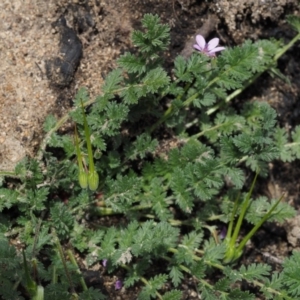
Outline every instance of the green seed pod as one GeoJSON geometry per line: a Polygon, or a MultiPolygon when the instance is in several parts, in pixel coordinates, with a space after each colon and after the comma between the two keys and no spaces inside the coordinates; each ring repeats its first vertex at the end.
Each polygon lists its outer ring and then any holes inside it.
{"type": "Polygon", "coordinates": [[[80,173],[79,171],[78,180],[79,178],[79,183],[82,189],[86,189],[88,185],[88,175],[85,171],[81,171],[80,173]]]}
{"type": "Polygon", "coordinates": [[[43,300],[44,298],[44,287],[40,285],[37,286],[37,291],[35,297],[35,298],[32,299],[39,300],[43,300]]]}
{"type": "Polygon", "coordinates": [[[88,182],[89,188],[92,192],[93,191],[97,190],[99,183],[99,177],[96,171],[92,171],[94,172],[89,172],[88,178],[88,182]]]}

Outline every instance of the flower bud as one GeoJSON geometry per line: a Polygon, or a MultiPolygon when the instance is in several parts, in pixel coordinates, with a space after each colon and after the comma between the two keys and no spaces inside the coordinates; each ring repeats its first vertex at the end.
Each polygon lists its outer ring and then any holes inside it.
{"type": "Polygon", "coordinates": [[[92,192],[93,191],[97,190],[99,183],[99,177],[96,171],[92,171],[94,172],[90,172],[88,176],[88,182],[89,188],[92,192]]]}
{"type": "Polygon", "coordinates": [[[123,284],[124,283],[120,280],[117,280],[115,283],[115,290],[120,290],[122,288],[123,284]]]}

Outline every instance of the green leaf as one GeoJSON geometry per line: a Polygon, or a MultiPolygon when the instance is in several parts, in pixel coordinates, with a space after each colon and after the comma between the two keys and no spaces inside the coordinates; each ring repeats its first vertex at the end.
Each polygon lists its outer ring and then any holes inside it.
{"type": "Polygon", "coordinates": [[[0,239],[0,260],[3,270],[2,268],[3,275],[6,276],[10,274],[13,276],[18,267],[19,269],[20,267],[20,260],[17,256],[16,249],[12,246],[9,243],[5,237],[1,236],[0,239]]]}
{"type": "Polygon", "coordinates": [[[18,203],[18,197],[19,193],[16,191],[4,188],[0,188],[0,211],[2,212],[4,208],[8,208],[7,209],[11,208],[14,204],[18,203]]]}
{"type": "Polygon", "coordinates": [[[178,287],[178,286],[181,282],[184,277],[183,273],[182,272],[177,266],[173,266],[172,268],[171,266],[171,270],[169,274],[170,277],[174,286],[177,287],[178,287]]]}
{"type": "Polygon", "coordinates": [[[194,76],[199,80],[199,79],[204,80],[204,76],[211,71],[209,65],[209,60],[208,56],[204,55],[200,55],[197,53],[193,53],[187,62],[187,71],[193,73],[194,76]]]}
{"type": "MultiPolygon", "coordinates": [[[[100,131],[101,135],[104,135],[113,136],[120,132],[119,131],[121,125],[123,121],[127,118],[129,110],[127,105],[123,103],[118,103],[115,101],[110,101],[106,107],[105,112],[105,116],[103,116],[100,120],[98,115],[98,120],[93,119],[94,123],[93,127],[97,126],[100,131]]],[[[97,118],[97,116],[93,116],[93,118],[97,118]]]]}
{"type": "Polygon", "coordinates": [[[88,300],[86,299],[93,300],[103,300],[107,299],[100,291],[93,288],[94,287],[89,287],[89,288],[81,293],[80,292],[79,299],[82,300],[88,300]]]}
{"type": "Polygon", "coordinates": [[[129,287],[134,285],[134,283],[140,281],[140,278],[145,275],[150,265],[149,261],[148,261],[147,257],[145,257],[143,258],[138,260],[138,262],[132,265],[128,273],[128,277],[126,278],[124,283],[125,287],[129,287]]]}
{"type": "Polygon", "coordinates": [[[239,150],[235,145],[233,141],[233,138],[229,137],[222,137],[220,140],[221,157],[223,161],[224,161],[231,165],[236,163],[242,156],[241,152],[239,150]]]}
{"type": "Polygon", "coordinates": [[[290,149],[291,153],[298,159],[300,158],[300,125],[296,126],[294,131],[292,133],[292,143],[286,145],[287,148],[290,149]]]}
{"type": "Polygon", "coordinates": [[[125,69],[129,74],[134,73],[141,74],[145,72],[146,70],[146,62],[144,58],[138,57],[130,53],[127,52],[119,58],[117,62],[119,66],[125,69]]]}
{"type": "Polygon", "coordinates": [[[161,289],[162,287],[165,283],[168,277],[166,274],[159,274],[149,280],[146,286],[143,288],[141,293],[140,294],[138,299],[149,299],[152,297],[156,297],[156,294],[157,290],[161,289]]]}
{"type": "Polygon", "coordinates": [[[75,149],[74,145],[73,140],[70,135],[64,135],[61,140],[62,144],[62,148],[63,148],[67,157],[68,158],[69,158],[74,155],[75,151],[75,149]]]}
{"type": "Polygon", "coordinates": [[[28,190],[27,193],[27,203],[31,210],[38,211],[42,211],[44,208],[45,210],[45,203],[47,199],[49,192],[49,188],[43,187],[42,188],[35,190],[28,190]]]}
{"type": "Polygon", "coordinates": [[[182,298],[182,292],[177,290],[174,290],[167,292],[162,296],[162,300],[181,300],[182,298]]]}
{"type": "Polygon", "coordinates": [[[142,91],[144,90],[144,88],[139,86],[136,87],[132,85],[133,86],[129,85],[122,91],[121,91],[120,95],[123,99],[126,104],[137,104],[139,100],[140,96],[141,96],[146,93],[142,91]]]}
{"type": "Polygon", "coordinates": [[[229,292],[229,294],[223,299],[232,300],[253,300],[258,299],[254,296],[256,295],[250,294],[250,292],[248,291],[242,291],[238,289],[234,289],[229,292]]]}
{"type": "Polygon", "coordinates": [[[202,284],[201,285],[200,283],[198,288],[201,292],[201,299],[206,300],[215,300],[219,298],[215,290],[213,290],[202,284]]]}
{"type": "Polygon", "coordinates": [[[152,93],[152,94],[156,92],[161,88],[165,88],[169,83],[170,79],[165,71],[160,67],[154,69],[149,71],[146,75],[142,81],[146,88],[147,93],[152,93]]]}
{"type": "Polygon", "coordinates": [[[283,293],[282,285],[283,287],[283,282],[282,273],[280,274],[276,272],[273,272],[271,278],[267,278],[265,283],[264,284],[261,288],[262,291],[266,297],[266,299],[274,300],[274,295],[271,291],[272,289],[275,290],[279,290],[281,291],[281,295],[282,294],[288,295],[284,292],[283,293]]]}
{"type": "Polygon", "coordinates": [[[274,137],[276,144],[279,150],[280,159],[285,162],[291,162],[293,159],[293,157],[291,149],[288,144],[287,133],[285,129],[283,128],[276,128],[275,130],[274,137]]]}
{"type": "Polygon", "coordinates": [[[286,18],[287,22],[297,31],[300,33],[300,17],[295,15],[288,15],[286,18]]]}
{"type": "Polygon", "coordinates": [[[136,221],[134,221],[129,223],[126,229],[122,230],[122,231],[120,234],[121,239],[120,237],[119,245],[120,249],[127,250],[132,245],[134,238],[134,236],[139,227],[139,223],[136,221]]]}
{"type": "Polygon", "coordinates": [[[164,222],[160,222],[155,225],[153,221],[148,221],[144,223],[137,231],[134,237],[134,242],[132,246],[132,253],[137,256],[143,256],[150,253],[155,257],[157,256],[161,257],[163,255],[167,253],[167,248],[174,247],[177,240],[179,234],[178,229],[174,228],[168,223],[164,222]]]}
{"type": "Polygon", "coordinates": [[[67,284],[57,283],[49,283],[45,288],[45,300],[54,300],[69,299],[71,298],[71,294],[68,291],[68,286],[67,284]]]}
{"type": "Polygon", "coordinates": [[[120,166],[121,162],[120,154],[119,153],[115,151],[112,151],[108,153],[108,164],[111,169],[118,168],[120,166]]]}
{"type": "Polygon", "coordinates": [[[186,248],[193,252],[194,251],[199,248],[199,246],[203,238],[203,233],[198,233],[194,231],[191,232],[183,237],[183,239],[181,242],[182,245],[186,248]]]}
{"type": "Polygon", "coordinates": [[[142,158],[142,159],[146,157],[146,154],[154,152],[158,145],[158,141],[156,139],[152,139],[150,135],[147,133],[143,133],[137,137],[136,141],[132,143],[130,147],[127,151],[127,152],[126,156],[130,159],[132,160],[137,158],[138,157],[142,158]]]}
{"type": "Polygon", "coordinates": [[[181,56],[177,56],[174,61],[175,70],[174,71],[175,75],[178,79],[179,81],[186,82],[191,82],[193,78],[192,74],[189,71],[188,73],[186,59],[181,56]]]}
{"type": "Polygon", "coordinates": [[[203,260],[201,261],[196,261],[191,267],[191,274],[197,278],[198,279],[202,279],[206,276],[205,272],[207,268],[207,266],[203,260]]]}
{"type": "Polygon", "coordinates": [[[170,29],[169,26],[160,24],[159,25],[160,19],[157,15],[145,14],[142,20],[142,24],[145,29],[144,33],[140,31],[134,31],[132,35],[132,39],[134,44],[140,49],[140,51],[148,54],[149,58],[157,57],[159,51],[166,50],[169,43],[170,37],[169,33],[170,29]]]}
{"type": "Polygon", "coordinates": [[[216,290],[225,292],[229,290],[230,288],[230,284],[231,282],[229,278],[222,278],[216,282],[215,286],[214,286],[216,290]]]}
{"type": "Polygon", "coordinates": [[[228,90],[233,89],[237,89],[241,87],[243,83],[247,81],[254,73],[263,71],[270,67],[270,63],[272,62],[272,56],[276,54],[277,48],[277,44],[269,41],[264,41],[253,44],[251,41],[247,40],[243,45],[232,48],[225,51],[219,56],[217,60],[217,64],[220,70],[216,74],[218,77],[217,85],[224,88],[228,90]]]}
{"type": "Polygon", "coordinates": [[[1,299],[10,300],[8,299],[12,299],[21,300],[26,299],[22,297],[20,292],[15,289],[13,283],[9,280],[3,279],[3,281],[1,283],[2,287],[6,287],[5,288],[1,288],[0,291],[1,299]]]}
{"type": "Polygon", "coordinates": [[[131,173],[130,175],[126,176],[122,176],[118,175],[116,180],[111,179],[107,179],[107,190],[105,194],[105,201],[106,205],[110,207],[117,212],[119,211],[123,212],[131,208],[132,204],[136,201],[136,196],[139,195],[141,188],[141,178],[138,178],[135,174],[131,173]]]}
{"type": "Polygon", "coordinates": [[[187,189],[188,184],[188,180],[184,171],[180,168],[176,168],[173,173],[170,185],[175,195],[176,203],[183,211],[187,213],[191,213],[194,205],[192,197],[190,193],[187,189]]]}
{"type": "Polygon", "coordinates": [[[285,259],[283,265],[284,268],[283,273],[283,282],[286,287],[287,285],[289,295],[296,298],[295,299],[300,297],[300,276],[299,272],[300,266],[300,252],[294,251],[291,257],[285,259]]]}
{"type": "Polygon", "coordinates": [[[224,244],[216,245],[212,239],[209,239],[211,240],[205,242],[204,249],[205,253],[204,256],[205,261],[208,261],[212,263],[220,263],[220,262],[224,257],[226,251],[226,247],[224,244]]]}
{"type": "Polygon", "coordinates": [[[98,255],[99,255],[99,259],[109,259],[113,255],[116,250],[116,246],[118,233],[115,227],[110,227],[107,231],[103,239],[103,241],[101,244],[101,250],[99,250],[98,255]]]}
{"type": "Polygon", "coordinates": [[[225,178],[237,188],[240,189],[242,188],[245,182],[245,176],[244,171],[238,168],[228,166],[224,166],[223,171],[224,169],[224,174],[225,178]]]}
{"type": "MultiPolygon", "coordinates": [[[[255,200],[252,200],[250,205],[247,211],[246,217],[247,221],[253,224],[257,224],[270,210],[276,202],[278,200],[267,201],[269,200],[265,197],[260,197],[255,200]]],[[[291,218],[296,215],[294,214],[296,213],[294,209],[289,204],[282,202],[281,201],[268,219],[269,222],[274,221],[278,222],[282,222],[289,218],[291,218]]]]}
{"type": "Polygon", "coordinates": [[[123,79],[122,76],[122,70],[120,69],[116,69],[112,71],[111,71],[107,77],[106,77],[104,85],[102,87],[102,91],[105,93],[109,94],[113,94],[117,92],[117,88],[118,90],[120,88],[120,84],[123,79]]]}
{"type": "Polygon", "coordinates": [[[239,273],[242,275],[243,279],[250,280],[259,280],[263,281],[269,276],[271,269],[272,268],[268,265],[264,264],[257,264],[253,263],[252,265],[246,266],[242,265],[239,270],[239,273]]]}
{"type": "Polygon", "coordinates": [[[201,105],[205,107],[211,106],[215,103],[216,99],[216,96],[212,93],[204,93],[203,97],[200,101],[201,105]]]}
{"type": "Polygon", "coordinates": [[[150,202],[151,204],[152,209],[158,218],[160,220],[165,221],[171,218],[171,214],[169,210],[170,201],[166,201],[166,193],[164,189],[160,179],[159,178],[155,178],[151,181],[150,186],[150,191],[147,196],[147,202],[150,202]]]}
{"type": "Polygon", "coordinates": [[[67,208],[63,203],[55,203],[55,205],[51,208],[50,212],[52,220],[52,223],[56,230],[58,236],[62,239],[69,237],[70,234],[73,228],[74,222],[73,217],[70,212],[67,208]]]}
{"type": "Polygon", "coordinates": [[[61,136],[60,136],[55,133],[54,133],[52,134],[51,135],[51,136],[48,142],[48,145],[52,147],[56,147],[57,148],[62,147],[62,140],[61,136]]]}
{"type": "Polygon", "coordinates": [[[54,128],[57,122],[56,118],[55,117],[55,116],[51,115],[51,114],[47,116],[44,123],[44,130],[45,132],[49,132],[50,130],[54,128]]]}
{"type": "Polygon", "coordinates": [[[79,89],[75,97],[75,104],[77,107],[81,107],[81,100],[84,103],[88,101],[89,100],[89,96],[87,88],[83,87],[79,89]]]}

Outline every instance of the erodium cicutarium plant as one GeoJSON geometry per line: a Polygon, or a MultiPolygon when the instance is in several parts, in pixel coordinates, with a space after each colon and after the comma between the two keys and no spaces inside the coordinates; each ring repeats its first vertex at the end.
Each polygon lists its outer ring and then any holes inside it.
{"type": "Polygon", "coordinates": [[[118,59],[118,67],[107,75],[101,95],[91,99],[86,88],[79,89],[74,99],[74,108],[59,120],[52,116],[48,117],[44,126],[46,133],[37,156],[19,163],[14,173],[2,172],[0,195],[0,263],[0,298],[5,300],[18,299],[108,299],[108,285],[95,284],[87,274],[93,273],[94,278],[106,278],[110,275],[114,292],[135,291],[137,299],[184,299],[183,286],[190,281],[201,299],[296,299],[300,298],[299,253],[295,252],[274,271],[271,265],[260,263],[241,264],[247,241],[264,222],[281,222],[295,214],[295,210],[282,199],[268,199],[259,192],[254,183],[269,175],[268,164],[274,160],[290,162],[300,157],[300,127],[292,128],[290,132],[278,125],[276,112],[268,103],[248,101],[242,92],[264,73],[276,68],[278,58],[300,39],[300,22],[298,17],[290,16],[288,21],[296,31],[295,37],[286,45],[273,39],[268,40],[248,41],[234,47],[218,47],[219,39],[215,38],[206,43],[201,35],[196,36],[195,51],[189,59],[177,56],[171,69],[165,69],[164,58],[170,42],[169,26],[161,24],[157,16],[146,14],[142,21],[143,30],[132,32],[132,42],[136,47],[134,53],[126,52],[118,59]],[[58,131],[67,120],[74,124],[74,131],[60,135],[58,131]],[[237,96],[242,98],[238,109],[230,102],[237,96]],[[88,173],[97,174],[97,180],[89,180],[88,173]],[[222,227],[226,232],[219,238],[222,227]],[[248,234],[246,228],[253,228],[248,234]]]}

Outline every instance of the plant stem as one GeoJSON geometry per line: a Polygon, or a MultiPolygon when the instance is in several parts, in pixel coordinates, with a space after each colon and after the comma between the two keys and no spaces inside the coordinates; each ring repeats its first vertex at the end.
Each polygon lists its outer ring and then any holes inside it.
{"type": "Polygon", "coordinates": [[[230,222],[228,227],[226,236],[225,240],[230,240],[232,236],[233,226],[234,221],[235,217],[238,207],[238,201],[240,196],[240,192],[235,201],[233,210],[231,216],[230,222]]]}
{"type": "Polygon", "coordinates": [[[52,228],[52,234],[54,238],[54,241],[57,247],[61,260],[62,261],[66,276],[69,283],[69,286],[72,294],[74,295],[76,294],[72,280],[69,272],[67,266],[66,261],[63,250],[57,235],[54,228],[52,228]]]}
{"type": "Polygon", "coordinates": [[[239,245],[237,249],[237,253],[241,253],[244,247],[248,241],[257,231],[270,217],[272,213],[279,204],[283,198],[284,195],[282,195],[276,202],[267,214],[264,215],[264,216],[252,229],[243,239],[239,245]]]}
{"type": "Polygon", "coordinates": [[[84,126],[86,141],[88,153],[89,165],[89,172],[91,172],[91,173],[95,171],[92,148],[90,137],[90,132],[86,117],[82,100],[81,101],[81,105],[84,122],[84,126]]]}
{"type": "Polygon", "coordinates": [[[300,33],[298,33],[288,44],[281,48],[275,56],[274,59],[274,61],[276,61],[286,52],[299,40],[300,40],[300,33]]]}
{"type": "Polygon", "coordinates": [[[242,205],[241,213],[240,214],[234,230],[233,234],[228,243],[227,250],[225,257],[226,257],[225,262],[229,262],[236,259],[240,256],[240,254],[236,248],[236,241],[238,237],[241,227],[243,221],[247,210],[249,206],[250,199],[255,185],[258,174],[258,172],[256,172],[256,174],[249,191],[247,194],[246,198],[242,205]]]}
{"type": "Polygon", "coordinates": [[[72,264],[77,268],[76,272],[80,275],[80,280],[82,287],[84,291],[87,291],[88,289],[82,274],[79,268],[72,251],[70,250],[71,249],[67,250],[67,253],[69,257],[72,264]]]}

